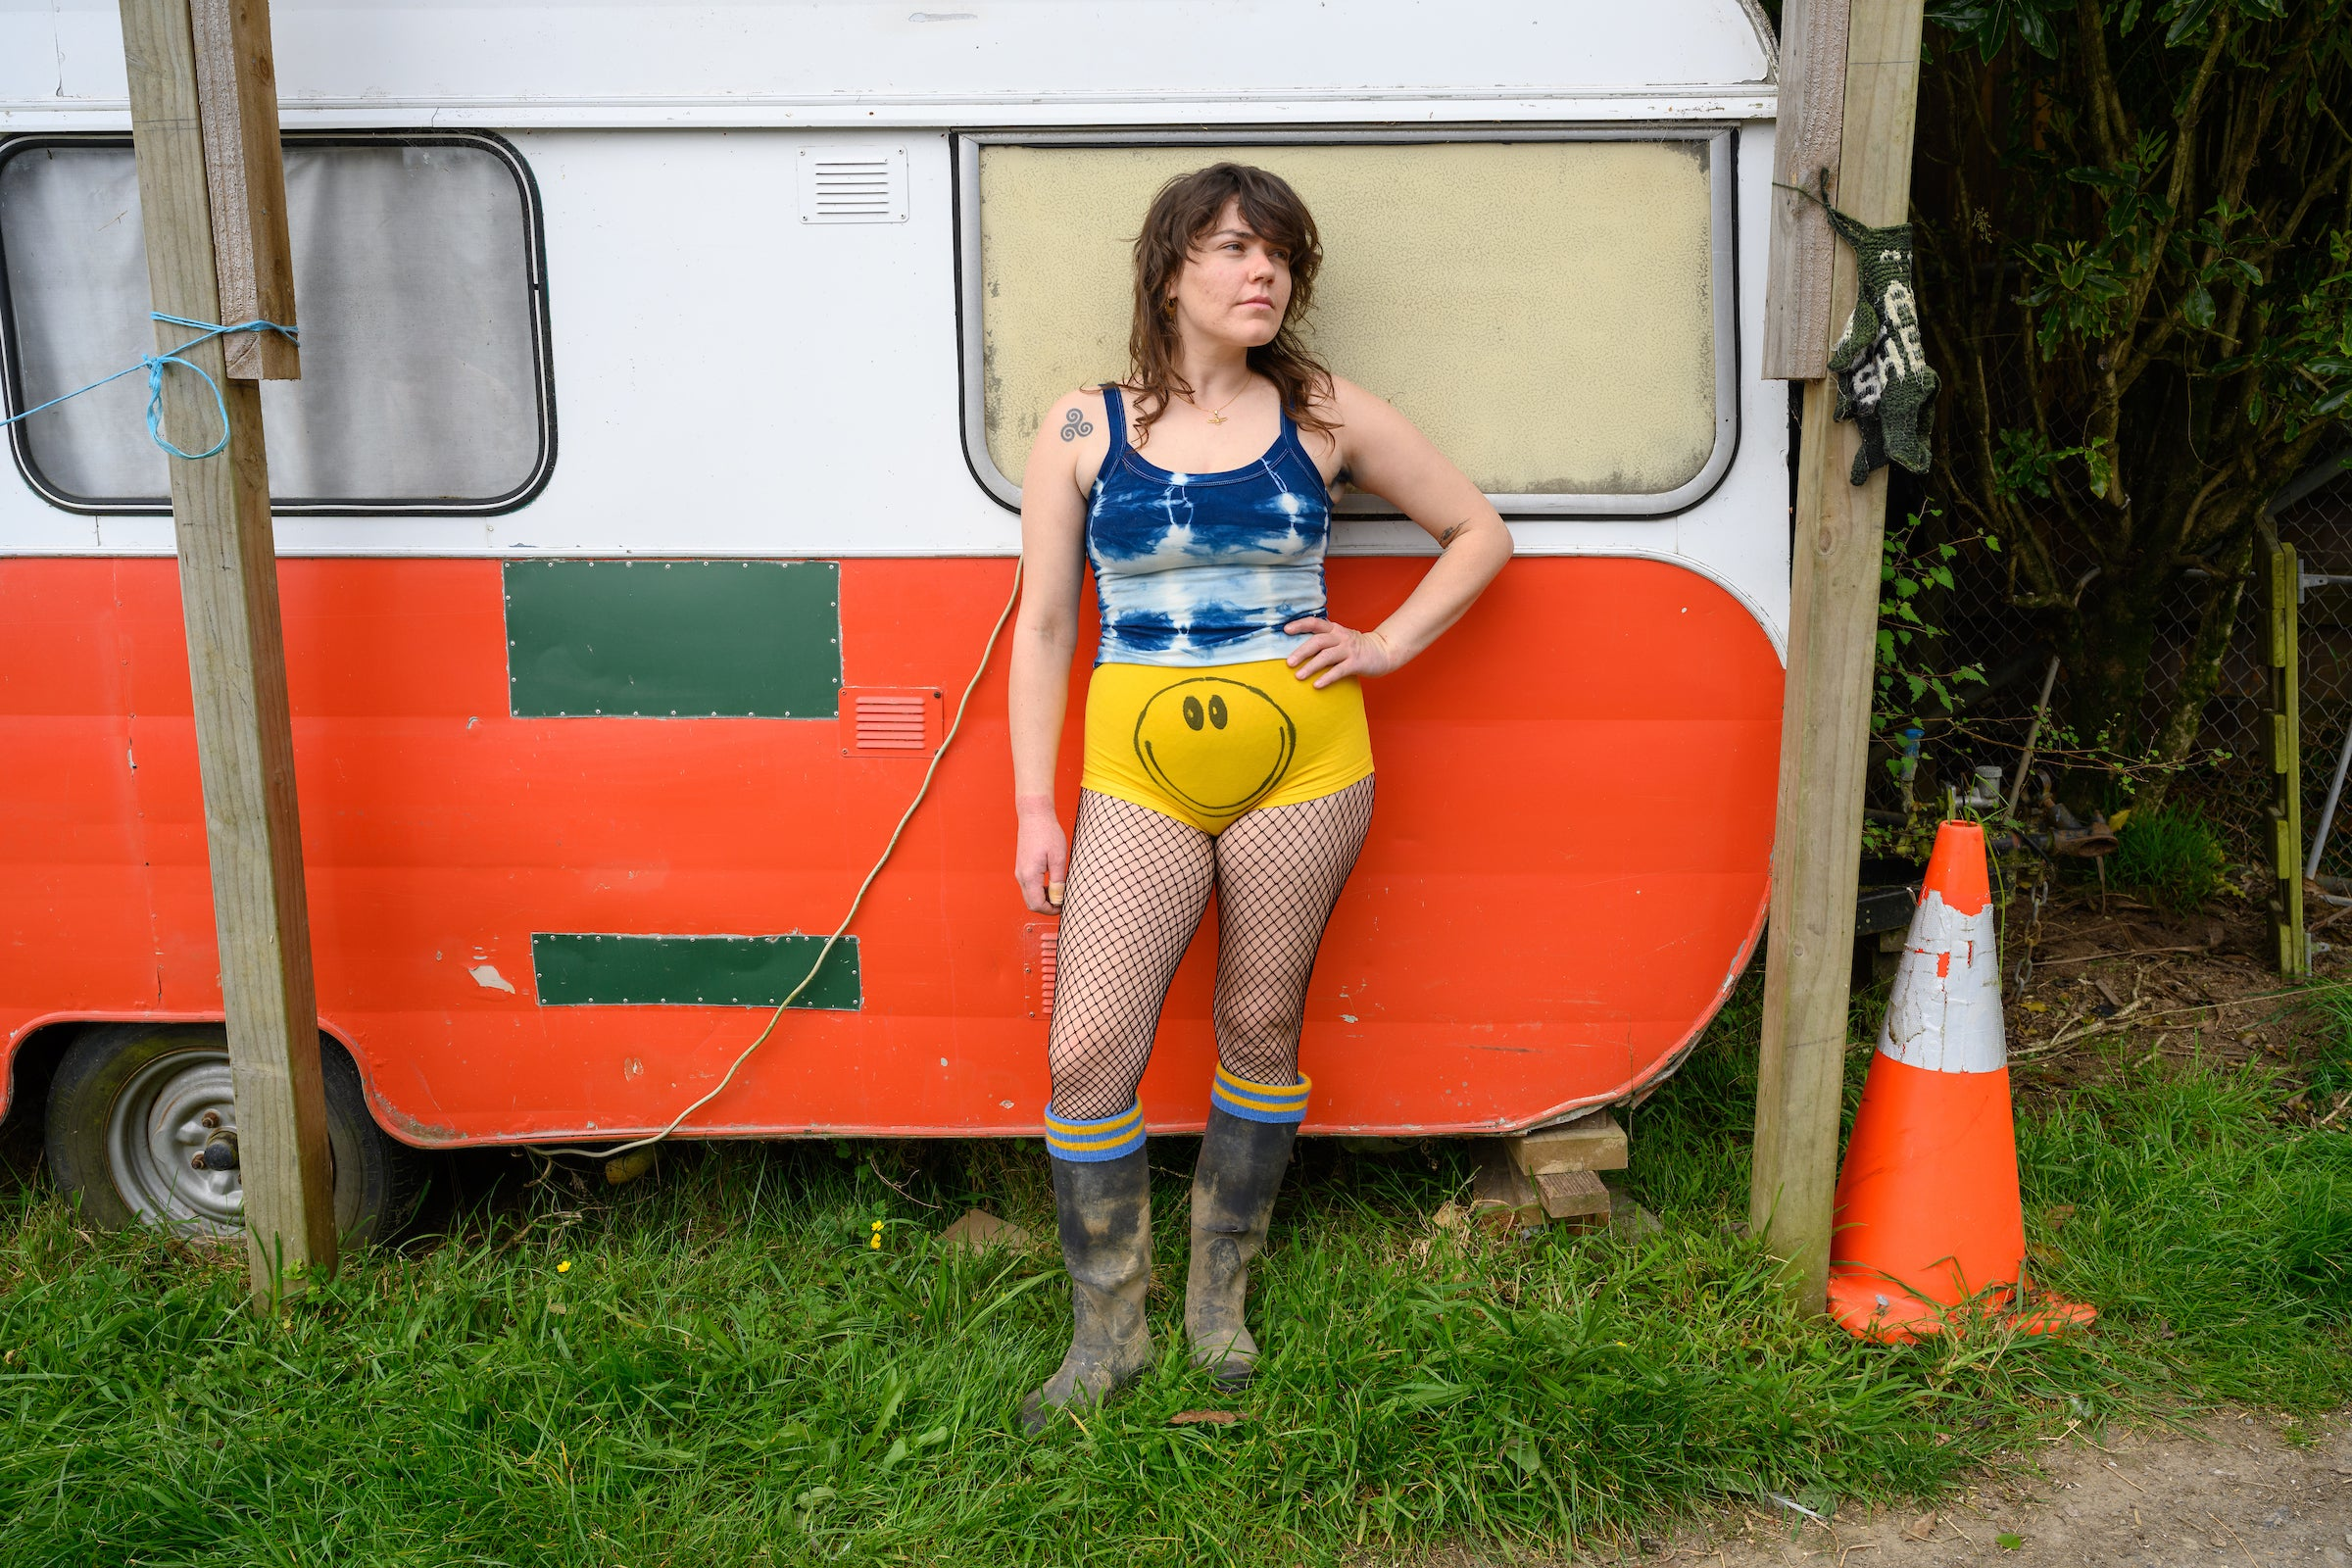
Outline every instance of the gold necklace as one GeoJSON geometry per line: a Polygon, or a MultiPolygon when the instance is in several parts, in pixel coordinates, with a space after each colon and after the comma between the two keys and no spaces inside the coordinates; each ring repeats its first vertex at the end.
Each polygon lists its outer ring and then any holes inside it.
{"type": "Polygon", "coordinates": [[[1246,381],[1244,386],[1214,411],[1202,410],[1190,394],[1185,395],[1185,401],[1206,415],[1208,421],[1213,425],[1220,425],[1228,420],[1223,411],[1250,389],[1251,383],[1246,381]]]}

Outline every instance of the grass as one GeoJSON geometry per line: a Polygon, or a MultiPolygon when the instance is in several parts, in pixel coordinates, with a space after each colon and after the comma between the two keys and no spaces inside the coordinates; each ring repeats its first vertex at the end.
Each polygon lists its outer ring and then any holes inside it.
{"type": "Polygon", "coordinates": [[[274,1321],[243,1308],[241,1263],[142,1236],[86,1237],[42,1185],[0,1189],[0,1394],[15,1440],[0,1450],[0,1563],[732,1565],[804,1561],[1326,1563],[1382,1559],[1463,1539],[1548,1550],[1605,1542],[1719,1499],[1778,1492],[1814,1507],[1931,1494],[2030,1437],[2238,1399],[2308,1413],[2352,1396],[2352,1138],[2275,1125],[2279,1083],[2254,1070],[2132,1068],[2020,1126],[2029,1224],[2045,1283],[2103,1307],[2093,1336],[1875,1348],[1801,1319],[1735,1220],[1743,1212],[1757,1003],[1752,980],[1681,1076],[1633,1116],[1636,1190],[1666,1223],[1657,1235],[1499,1241],[1433,1229],[1427,1217],[1469,1177],[1458,1148],[1371,1156],[1312,1144],[1286,1199],[1256,1298],[1270,1358],[1245,1398],[1220,1398],[1177,1354],[1186,1140],[1156,1142],[1160,1367],[1123,1403],[1031,1442],[1014,1434],[1010,1408],[1054,1364],[1066,1332],[1067,1290],[1048,1250],[976,1258],[936,1249],[932,1234],[973,1200],[1051,1237],[1042,1155],[1004,1143],[915,1152],[848,1143],[679,1150],[653,1179],[613,1192],[518,1181],[466,1207],[445,1235],[364,1256],[274,1321]],[[1199,1407],[1241,1409],[1241,1424],[1168,1426],[1169,1415],[1199,1407]]]}
{"type": "Polygon", "coordinates": [[[2352,1091],[2352,987],[2341,983],[2313,987],[2310,1006],[2323,1025],[2310,1074],[2313,1092],[2325,1102],[2352,1091]]]}
{"type": "Polygon", "coordinates": [[[2135,810],[2118,832],[2118,846],[2109,864],[2109,874],[2119,885],[2146,892],[2155,903],[2177,914],[2190,914],[2228,886],[2228,858],[2219,828],[2193,807],[2175,805],[2144,813],[2135,810]]]}

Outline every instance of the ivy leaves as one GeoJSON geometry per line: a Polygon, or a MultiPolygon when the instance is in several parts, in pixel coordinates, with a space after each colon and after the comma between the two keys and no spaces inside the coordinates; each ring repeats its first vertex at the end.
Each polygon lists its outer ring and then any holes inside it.
{"type": "MultiPolygon", "coordinates": [[[[2190,406],[2263,443],[2295,443],[2317,423],[2352,416],[2352,232],[2340,220],[2313,235],[2303,220],[2332,216],[2326,190],[2228,175],[2247,155],[2212,142],[2223,111],[2192,110],[2218,63],[2229,82],[2245,91],[2284,70],[2308,75],[2313,92],[2352,51],[2336,22],[2308,37],[2272,25],[2295,15],[2284,0],[2121,0],[2086,18],[2107,35],[2106,57],[2084,44],[2074,0],[1943,0],[1930,14],[1988,60],[2006,48],[2007,145],[1998,151],[2006,181],[2036,196],[2011,213],[2018,227],[1994,242],[2039,367],[2072,366],[2044,379],[2049,397],[2083,414],[2075,431],[2052,434],[2053,419],[1994,428],[1987,488],[1997,502],[2061,499],[2059,489],[2122,505],[2119,408],[2151,366],[2168,365],[2189,383],[2190,406]],[[2115,139],[2088,146],[2079,102],[2121,91],[2139,100],[2131,115],[2118,95],[2100,124],[2115,139]],[[2105,77],[2106,60],[2130,57],[2137,77],[2105,77]],[[2156,31],[2166,46],[2196,45],[2205,55],[2158,56],[2156,31]]],[[[2134,492],[2148,490],[2148,462],[2141,453],[2134,492]]],[[[2325,103],[2306,110],[2341,130],[2325,103]]],[[[2257,122],[2239,110],[2227,122],[2240,130],[2257,122]]]]}
{"type": "MultiPolygon", "coordinates": [[[[1990,62],[2014,33],[2022,44],[2045,58],[2056,57],[2062,28],[2078,8],[2069,0],[1948,0],[1930,9],[1928,18],[1975,45],[1984,61],[1990,62]]],[[[2254,20],[2283,20],[2287,13],[2287,0],[2232,0],[2226,8],[2222,0],[2164,0],[2150,8],[2141,0],[2126,0],[2116,18],[2120,31],[2129,37],[2144,23],[2163,25],[2165,46],[2180,46],[2197,40],[2218,15],[2235,15],[2254,20]]]]}
{"type": "Polygon", "coordinates": [[[1986,534],[1958,540],[1923,537],[1943,514],[1932,507],[1887,529],[1882,549],[1882,577],[1872,726],[1879,733],[1916,723],[1932,708],[1942,716],[1952,715],[1960,705],[1959,688],[1986,679],[1979,662],[1938,668],[1926,658],[1943,631],[1922,614],[1923,606],[1955,589],[1953,566],[1967,544],[1979,543],[1997,554],[2000,541],[1986,534]]]}
{"type": "Polygon", "coordinates": [[[2056,35],[2052,20],[2063,10],[2073,9],[2050,0],[1957,0],[1931,8],[1928,19],[1973,42],[1987,63],[2003,48],[2013,30],[2028,47],[2048,58],[2056,53],[2056,35]]]}

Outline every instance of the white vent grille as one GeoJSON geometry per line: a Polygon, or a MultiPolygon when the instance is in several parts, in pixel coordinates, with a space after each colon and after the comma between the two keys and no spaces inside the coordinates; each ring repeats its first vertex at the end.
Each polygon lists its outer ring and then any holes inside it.
{"type": "Polygon", "coordinates": [[[907,216],[907,159],[904,147],[869,156],[851,156],[804,148],[800,155],[800,211],[803,223],[905,222],[907,216]]]}

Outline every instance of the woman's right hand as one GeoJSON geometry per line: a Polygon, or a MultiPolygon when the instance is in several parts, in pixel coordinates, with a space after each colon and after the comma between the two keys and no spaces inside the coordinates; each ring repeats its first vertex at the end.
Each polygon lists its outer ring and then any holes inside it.
{"type": "Polygon", "coordinates": [[[1051,797],[1020,797],[1016,799],[1017,828],[1015,877],[1026,906],[1037,914],[1059,914],[1067,869],[1068,845],[1051,797]]]}

